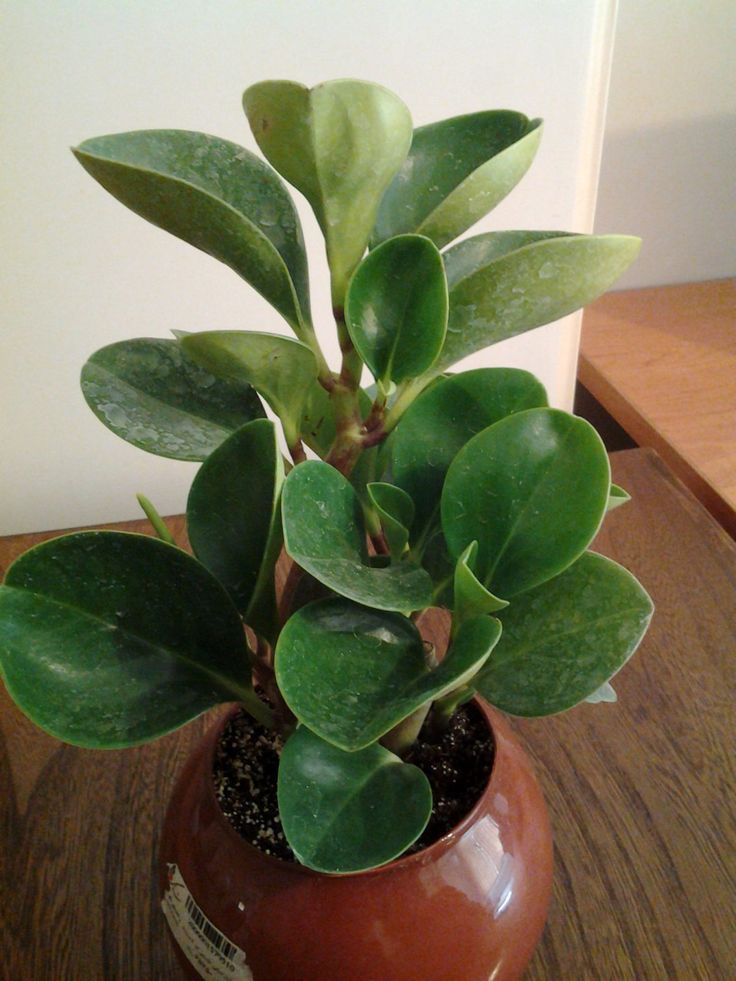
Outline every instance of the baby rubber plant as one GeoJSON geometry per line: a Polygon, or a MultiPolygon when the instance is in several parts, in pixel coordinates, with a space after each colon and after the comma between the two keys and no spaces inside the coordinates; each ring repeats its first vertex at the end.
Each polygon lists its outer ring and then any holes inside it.
{"type": "Polygon", "coordinates": [[[540,142],[541,121],[507,110],[475,112],[414,129],[404,102],[378,84],[338,79],[310,89],[291,81],[264,81],[245,91],[244,110],[265,161],[237,144],[195,131],[150,130],[91,138],[73,151],[79,162],[106,190],[142,217],[225,263],[279,312],[293,336],[246,330],[218,330],[115,342],[94,353],[82,370],[83,397],[113,433],[146,451],[178,460],[201,461],[186,504],[190,552],[178,547],[151,503],[140,499],[158,537],[109,531],[74,532],[37,545],[12,564],[0,593],[0,651],[4,684],[24,713],[56,737],[84,747],[118,748],[154,740],[220,703],[238,702],[259,724],[283,737],[277,792],[284,832],[299,862],[323,872],[348,872],[379,866],[404,852],[420,836],[433,808],[428,779],[405,758],[428,712],[438,730],[476,691],[502,711],[526,717],[558,713],[584,700],[614,699],[609,681],[635,650],[649,622],[652,603],[633,575],[588,548],[606,514],[628,496],[611,482],[608,455],[589,423],[548,405],[544,387],[529,372],[508,367],[451,371],[465,356],[573,312],[606,290],[638,254],[637,238],[547,231],[493,231],[454,241],[509,193],[528,169],[540,142]],[[311,315],[305,248],[296,208],[281,177],[306,197],[324,234],[341,365],[328,366],[311,315]],[[450,611],[448,651],[431,651],[416,621],[430,606],[450,611]],[[278,597],[274,575],[280,555],[287,582],[278,597]],[[365,367],[374,382],[361,388],[365,367]]]}

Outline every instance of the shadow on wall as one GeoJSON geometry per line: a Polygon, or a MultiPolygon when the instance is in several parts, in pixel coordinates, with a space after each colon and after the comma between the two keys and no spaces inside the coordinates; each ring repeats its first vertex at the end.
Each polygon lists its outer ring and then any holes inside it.
{"type": "Polygon", "coordinates": [[[725,277],[736,274],[736,203],[734,163],[736,159],[736,116],[716,116],[664,127],[648,127],[628,132],[607,134],[604,143],[596,219],[596,231],[638,234],[644,240],[640,259],[616,284],[621,289],[725,277]]]}

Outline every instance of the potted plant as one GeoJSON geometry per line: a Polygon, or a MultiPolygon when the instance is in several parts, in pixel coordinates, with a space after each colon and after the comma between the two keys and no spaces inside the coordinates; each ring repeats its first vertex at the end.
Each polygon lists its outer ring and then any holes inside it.
{"type": "Polygon", "coordinates": [[[139,498],[158,537],[101,531],[68,534],[35,547],[12,564],[0,593],[0,650],[4,683],[23,711],[53,735],[83,747],[123,747],[157,738],[220,703],[237,703],[186,766],[169,810],[161,852],[162,906],[192,976],[240,978],[506,978],[522,971],[542,928],[549,894],[550,842],[544,807],[529,765],[499,713],[536,717],[613,696],[609,681],[635,650],[651,616],[650,598],[627,570],[588,549],[607,511],[627,498],[612,482],[605,447],[588,422],[548,406],[544,387],[527,371],[499,368],[451,372],[464,356],[570,313],[606,290],[639,250],[635,238],[542,231],[495,231],[450,244],[502,199],[526,173],[540,140],[541,122],[512,111],[477,112],[413,130],[408,109],[381,86],[343,79],[309,89],[288,81],[265,81],[245,91],[244,110],[268,164],[238,145],[197,132],[143,131],[91,139],[73,151],[84,168],[119,200],[150,221],[226,263],[280,312],[295,336],[216,330],[115,343],[93,354],[80,379],[88,405],[112,432],[150,453],[201,463],[186,503],[190,552],[178,547],[152,504],[139,498]],[[324,357],[310,311],[306,258],[297,211],[279,174],[306,196],[324,233],[342,364],[334,371],[324,357]],[[432,608],[444,611],[448,637],[422,635],[432,608]],[[364,366],[374,383],[362,389],[364,366]]]}

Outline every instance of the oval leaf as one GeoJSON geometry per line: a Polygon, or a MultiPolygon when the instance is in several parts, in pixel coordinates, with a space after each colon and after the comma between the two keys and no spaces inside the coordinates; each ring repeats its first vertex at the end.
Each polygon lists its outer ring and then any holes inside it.
{"type": "Polygon", "coordinates": [[[317,386],[317,363],[314,355],[308,347],[297,340],[272,334],[244,331],[210,331],[183,336],[179,342],[190,357],[218,377],[250,383],[254,387],[280,418],[288,444],[293,446],[300,434],[305,403],[309,392],[317,386]]]}
{"type": "Polygon", "coordinates": [[[487,250],[473,238],[453,248],[446,255],[447,274],[450,291],[450,311],[445,345],[432,371],[440,373],[462,358],[497,342],[558,319],[589,303],[612,285],[637,256],[641,244],[638,238],[617,235],[597,236],[550,233],[501,232],[477,237],[492,244],[487,250]],[[526,236],[532,240],[499,256],[498,250],[514,242],[514,236],[526,236]],[[471,257],[481,255],[479,264],[472,264],[471,257]]]}
{"type": "Polygon", "coordinates": [[[384,196],[378,214],[374,236],[376,242],[404,232],[419,232],[430,237],[440,248],[451,241],[490,211],[510,192],[527,171],[537,151],[541,136],[541,120],[532,120],[518,112],[495,110],[454,117],[415,129],[408,157],[384,196]]]}
{"type": "Polygon", "coordinates": [[[518,598],[502,613],[503,635],[490,661],[479,677],[478,688],[491,703],[516,716],[540,716],[564,711],[598,691],[623,665],[634,652],[646,630],[653,611],[651,599],[629,571],[607,558],[589,551],[559,576],[518,598]]]}
{"type": "Polygon", "coordinates": [[[176,341],[161,339],[136,339],[110,344],[94,353],[81,370],[81,388],[87,404],[108,429],[128,442],[150,453],[176,459],[194,461],[203,460],[240,426],[266,415],[257,395],[249,384],[236,380],[218,380],[188,357],[176,341]]]}
{"type": "Polygon", "coordinates": [[[248,624],[266,637],[272,638],[275,630],[276,612],[273,571],[281,546],[281,527],[278,502],[283,473],[282,459],[277,444],[274,423],[264,419],[247,424],[230,437],[210,456],[197,473],[189,494],[187,505],[187,523],[189,540],[195,555],[226,587],[248,624]]]}
{"type": "Polygon", "coordinates": [[[532,409],[507,417],[474,437],[456,456],[447,473],[441,501],[442,525],[450,554],[459,558],[472,541],[478,540],[477,577],[492,593],[508,599],[560,573],[582,554],[598,530],[606,509],[610,477],[609,459],[600,437],[589,423],[559,410],[543,408],[532,409]]]}
{"type": "Polygon", "coordinates": [[[369,565],[362,511],[356,492],[346,478],[330,465],[320,461],[306,461],[293,468],[284,483],[282,506],[285,546],[289,555],[303,568],[321,582],[339,594],[369,606],[406,613],[427,607],[431,601],[431,581],[425,571],[406,562],[397,563],[385,568],[374,568],[369,565]]]}
{"type": "Polygon", "coordinates": [[[421,393],[404,414],[387,444],[392,480],[409,494],[415,502],[416,516],[412,531],[414,540],[439,521],[439,502],[447,470],[458,451],[476,434],[509,415],[526,409],[548,405],[543,385],[530,372],[508,368],[482,368],[460,373],[438,381],[421,393]]]}
{"type": "Polygon", "coordinates": [[[391,380],[396,383],[421,374],[430,368],[441,350],[445,336],[448,308],[447,286],[442,258],[438,250],[428,238],[415,235],[403,235],[385,242],[366,257],[356,271],[349,286],[345,309],[346,325],[356,350],[375,378],[387,388],[391,380]]]}
{"type": "Polygon", "coordinates": [[[342,306],[348,280],[366,248],[381,197],[406,157],[412,139],[412,123],[408,109],[398,97],[381,86],[357,80],[337,80],[323,83],[312,89],[291,81],[264,81],[245,90],[243,103],[251,128],[261,150],[272,165],[307,198],[323,231],[333,280],[333,304],[342,306]]]}
{"type": "Polygon", "coordinates": [[[421,706],[462,685],[483,666],[500,634],[500,622],[485,616],[466,623],[438,668],[430,671],[426,665],[422,638],[412,621],[399,615],[371,609],[337,598],[312,603],[293,614],[281,633],[276,652],[276,669],[279,688],[297,718],[324,739],[347,751],[360,750],[378,739],[421,706]]]}
{"type": "Polygon", "coordinates": [[[225,263],[247,281],[282,314],[299,335],[310,320],[307,264],[299,218],[290,196],[277,175],[255,155],[234,143],[201,133],[176,130],[149,130],[111,135],[87,140],[73,151],[80,163],[105,189],[137,214],[225,263]]]}
{"type": "Polygon", "coordinates": [[[8,692],[36,724],[60,739],[85,747],[116,748],[148,741],[178,727],[214,705],[251,696],[249,666],[241,621],[225,590],[202,565],[181,550],[146,536],[104,531],[72,534],[37,545],[12,564],[0,593],[0,659],[8,692]]]}
{"type": "Polygon", "coordinates": [[[431,815],[432,797],[429,781],[418,767],[405,763],[380,745],[375,744],[355,753],[344,753],[301,726],[288,740],[281,755],[278,778],[278,804],[285,835],[299,861],[310,868],[326,873],[349,873],[376,867],[396,858],[421,835],[431,815]]]}
{"type": "Polygon", "coordinates": [[[382,482],[372,482],[367,484],[368,497],[377,514],[393,559],[399,559],[405,550],[414,516],[414,504],[408,494],[395,485],[382,482]]]}
{"type": "Polygon", "coordinates": [[[465,550],[458,560],[455,571],[454,582],[453,626],[461,624],[468,618],[483,614],[493,613],[508,607],[509,602],[493,595],[478,579],[473,571],[477,557],[478,545],[475,540],[465,550]]]}

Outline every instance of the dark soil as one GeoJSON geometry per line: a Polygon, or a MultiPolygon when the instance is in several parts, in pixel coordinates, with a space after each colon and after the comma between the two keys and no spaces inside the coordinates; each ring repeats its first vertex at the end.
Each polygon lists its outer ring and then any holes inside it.
{"type": "Polygon", "coordinates": [[[494,742],[483,717],[475,706],[468,704],[456,710],[448,727],[437,740],[432,740],[428,732],[429,724],[425,725],[406,760],[422,769],[427,776],[432,787],[433,803],[432,815],[424,832],[407,853],[413,853],[429,846],[451,831],[474,807],[487,785],[494,760],[494,742]]]}
{"type": "MultiPolygon", "coordinates": [[[[256,723],[246,713],[238,713],[225,727],[216,752],[214,767],[214,782],[217,799],[226,817],[240,835],[265,853],[287,861],[295,861],[294,855],[285,839],[278,812],[276,787],[280,743],[279,738],[256,723]]],[[[422,768],[432,787],[434,805],[429,823],[421,837],[405,854],[410,854],[427,847],[445,835],[471,811],[487,784],[494,759],[493,739],[480,712],[471,703],[457,710],[448,727],[437,739],[432,737],[429,722],[425,726],[406,760],[422,768]]]]}

